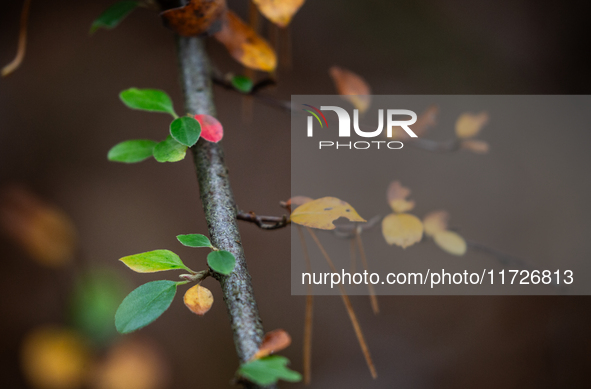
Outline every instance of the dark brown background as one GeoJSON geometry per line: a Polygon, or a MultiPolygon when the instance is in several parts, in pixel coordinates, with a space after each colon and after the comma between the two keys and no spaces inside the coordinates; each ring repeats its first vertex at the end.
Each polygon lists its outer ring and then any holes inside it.
{"type": "MultiPolygon", "coordinates": [[[[189,259],[196,252],[179,247],[174,235],[205,230],[193,168],[189,160],[176,164],[145,163],[127,166],[106,162],[105,154],[111,145],[128,138],[162,138],[169,120],[166,116],[129,111],[117,99],[118,92],[130,86],[160,88],[170,92],[179,111],[181,103],[172,33],[163,29],[156,15],[146,10],[137,11],[115,30],[88,37],[89,24],[111,1],[79,2],[33,2],[28,52],[23,67],[0,84],[0,180],[4,183],[19,182],[64,208],[77,223],[85,256],[93,263],[111,264],[138,285],[153,277],[126,272],[115,260],[127,254],[166,247],[189,259]]],[[[410,2],[328,1],[307,3],[293,21],[293,71],[280,70],[277,96],[288,99],[290,94],[325,94],[334,92],[326,69],[336,63],[364,75],[376,94],[564,94],[589,93],[591,82],[588,71],[589,33],[585,10],[576,2],[492,1],[422,1],[410,2]]],[[[382,314],[374,318],[365,297],[353,298],[380,376],[377,381],[371,381],[339,298],[317,297],[313,353],[313,388],[410,388],[587,387],[590,376],[589,298],[553,298],[381,297],[382,314]]],[[[257,104],[252,124],[241,124],[240,97],[224,91],[215,91],[219,114],[227,132],[224,142],[236,199],[241,208],[264,214],[279,214],[278,201],[289,197],[289,116],[257,104]]],[[[193,316],[177,298],[169,312],[142,332],[162,348],[173,368],[173,388],[226,387],[237,365],[226,314],[216,282],[207,281],[219,301],[203,319],[193,316]]],[[[0,278],[0,380],[6,388],[25,388],[16,357],[24,333],[41,323],[61,322],[63,313],[58,292],[59,275],[34,264],[6,238],[1,237],[2,267],[0,278]]],[[[294,344],[284,353],[300,371],[304,298],[290,296],[288,231],[263,232],[250,225],[242,225],[243,240],[265,329],[284,328],[293,335],[294,344]]],[[[527,222],[517,231],[511,224],[501,231],[475,216],[480,238],[490,237],[489,243],[524,256],[535,255],[541,235],[529,232],[527,222]]],[[[15,51],[20,2],[9,2],[0,15],[0,63],[9,63],[15,51]]],[[[590,137],[579,133],[578,148],[568,155],[582,182],[587,179],[588,165],[576,163],[590,137]]],[[[212,57],[221,69],[241,70],[217,43],[211,42],[212,57]]],[[[465,198],[477,195],[473,184],[482,178],[475,173],[454,184],[465,198]]],[[[483,209],[494,206],[520,212],[522,204],[505,201],[478,205],[483,209]]],[[[539,139],[530,129],[531,148],[523,150],[523,160],[528,160],[539,139]]],[[[585,236],[589,222],[572,226],[573,234],[585,236]]],[[[441,202],[422,193],[423,203],[435,207],[441,202]]],[[[501,162],[505,156],[494,152],[482,158],[501,162]]],[[[228,2],[244,15],[244,2],[228,2]]],[[[563,187],[564,193],[575,193],[577,187],[563,187]]],[[[412,175],[412,166],[403,166],[405,174],[412,175]]],[[[547,143],[552,141],[551,134],[541,134],[547,143]]],[[[568,211],[588,214],[588,208],[568,211]]],[[[544,180],[543,164],[537,177],[544,180]]],[[[506,190],[519,190],[508,182],[506,190]]],[[[463,209],[460,198],[454,209],[463,209]]],[[[561,207],[559,199],[549,207],[561,207]]]]}

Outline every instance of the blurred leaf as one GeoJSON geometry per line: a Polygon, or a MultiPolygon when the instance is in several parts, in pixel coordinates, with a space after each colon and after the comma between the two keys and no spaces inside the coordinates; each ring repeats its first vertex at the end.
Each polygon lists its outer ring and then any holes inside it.
{"type": "Polygon", "coordinates": [[[329,73],[334,83],[338,93],[346,100],[350,102],[356,108],[363,114],[369,107],[371,102],[370,87],[364,79],[358,75],[346,69],[334,66],[329,69],[329,73]]]}
{"type": "Polygon", "coordinates": [[[478,154],[485,154],[489,152],[489,144],[486,142],[481,140],[471,139],[461,140],[460,146],[461,148],[472,152],[478,154]]]}
{"type": "Polygon", "coordinates": [[[134,338],[126,337],[109,349],[103,361],[93,369],[93,374],[90,380],[93,389],[160,389],[169,387],[169,376],[167,363],[161,354],[151,343],[134,338]]]}
{"type": "Polygon", "coordinates": [[[170,126],[170,133],[175,140],[184,145],[190,147],[194,145],[198,140],[201,134],[201,126],[199,122],[195,119],[191,117],[186,116],[184,117],[178,118],[173,121],[170,126]]]}
{"type": "Polygon", "coordinates": [[[286,348],[291,344],[291,338],[289,334],[285,331],[281,329],[277,329],[266,334],[261,345],[259,349],[252,359],[259,359],[286,348]]]}
{"type": "Polygon", "coordinates": [[[286,357],[274,355],[248,362],[242,365],[239,369],[239,374],[251,381],[260,385],[264,386],[276,383],[280,379],[291,382],[297,382],[301,380],[301,374],[286,367],[289,363],[289,361],[286,357]]]}
{"type": "Polygon", "coordinates": [[[173,108],[173,104],[169,96],[164,91],[152,89],[145,89],[131,88],[120,92],[120,98],[124,104],[130,108],[144,111],[170,113],[175,119],[177,116],[173,108]]]}
{"type": "Polygon", "coordinates": [[[231,82],[232,86],[237,90],[244,93],[248,93],[252,90],[253,86],[253,82],[250,78],[245,76],[238,75],[233,77],[232,76],[231,82]]]}
{"type": "Polygon", "coordinates": [[[341,217],[347,218],[351,222],[366,222],[356,211],[356,210],[347,203],[335,197],[325,197],[319,199],[313,200],[299,206],[291,214],[290,218],[293,223],[299,224],[308,227],[329,230],[335,229],[333,221],[341,217]]]}
{"type": "Polygon", "coordinates": [[[177,238],[180,243],[186,246],[191,247],[197,248],[204,247],[212,247],[210,240],[205,236],[201,234],[187,234],[183,235],[178,235],[177,238]]]}
{"type": "Polygon", "coordinates": [[[96,345],[104,345],[110,338],[116,334],[113,322],[113,317],[117,309],[118,305],[125,295],[124,289],[126,285],[125,281],[115,273],[107,270],[94,269],[76,280],[70,301],[70,313],[74,326],[80,331],[93,340],[96,345]]]}
{"type": "Polygon", "coordinates": [[[133,270],[140,273],[149,273],[169,270],[184,269],[190,271],[189,267],[186,267],[178,255],[168,250],[155,250],[153,251],[127,256],[120,259],[123,263],[133,270]]]}
{"type": "Polygon", "coordinates": [[[213,303],[213,296],[210,290],[206,288],[199,285],[196,285],[187,290],[184,296],[184,302],[187,307],[194,313],[198,315],[203,315],[210,310],[213,303]]]}
{"type": "Polygon", "coordinates": [[[157,144],[154,148],[154,158],[159,162],[176,162],[184,159],[186,154],[187,146],[184,145],[175,140],[170,134],[165,140],[157,144]]]}
{"type": "Polygon", "coordinates": [[[435,233],[433,238],[436,244],[442,249],[448,253],[454,255],[460,256],[464,255],[467,249],[467,245],[464,239],[458,234],[452,231],[443,230],[435,233]]]}
{"type": "Polygon", "coordinates": [[[385,239],[388,244],[392,245],[394,244],[403,248],[406,248],[418,242],[422,239],[423,231],[423,224],[416,216],[404,213],[396,214],[393,213],[385,217],[382,221],[382,232],[385,239]]]}
{"type": "Polygon", "coordinates": [[[158,143],[151,140],[129,140],[120,143],[111,148],[108,153],[108,160],[112,161],[128,163],[133,163],[140,162],[152,156],[154,147],[158,143]]]}
{"type": "Polygon", "coordinates": [[[425,234],[432,237],[438,232],[442,231],[447,230],[448,226],[449,215],[448,212],[442,210],[440,211],[435,211],[428,214],[423,218],[423,222],[425,234]]]}
{"type": "Polygon", "coordinates": [[[480,132],[482,128],[488,121],[488,115],[486,112],[482,112],[478,114],[465,113],[459,116],[456,122],[455,132],[457,137],[463,139],[470,138],[476,136],[480,132]]]}
{"type": "MultiPolygon", "coordinates": [[[[425,135],[429,129],[436,125],[436,121],[439,110],[438,106],[434,105],[429,107],[419,115],[415,124],[411,125],[410,128],[418,137],[425,135]]],[[[390,129],[392,130],[392,135],[391,139],[410,139],[410,137],[406,131],[402,127],[398,126],[394,126],[390,129]]],[[[387,130],[382,133],[386,134],[387,130]]]]}
{"type": "Polygon", "coordinates": [[[224,45],[232,57],[245,66],[252,69],[270,72],[274,71],[276,67],[277,61],[275,53],[271,46],[233,12],[228,10],[222,24],[222,29],[213,36],[224,45]]]}
{"type": "Polygon", "coordinates": [[[201,124],[202,133],[201,131],[201,137],[206,140],[210,142],[216,143],[220,141],[223,137],[223,127],[221,123],[215,118],[209,115],[203,114],[195,115],[195,119],[201,124]]]}
{"type": "Polygon", "coordinates": [[[76,389],[82,387],[90,359],[90,352],[83,338],[73,331],[58,327],[42,327],[34,330],[25,337],[21,350],[21,365],[26,379],[32,387],[40,389],[76,389]]]}
{"type": "Polygon", "coordinates": [[[90,30],[90,33],[93,33],[100,28],[111,29],[115,28],[121,21],[139,5],[139,2],[135,1],[121,1],[114,4],[102,13],[93,23],[90,30]]]}
{"type": "Polygon", "coordinates": [[[281,27],[287,27],[292,18],[303,4],[305,0],[252,0],[257,6],[259,10],[264,16],[275,24],[281,27]]]}
{"type": "Polygon", "coordinates": [[[0,200],[0,224],[6,234],[16,241],[34,260],[40,264],[51,267],[64,266],[73,260],[77,244],[77,234],[72,220],[60,209],[46,203],[33,194],[22,188],[15,186],[4,190],[0,200]]]}
{"type": "Polygon", "coordinates": [[[234,255],[228,251],[220,250],[218,251],[213,251],[208,254],[207,261],[210,268],[216,272],[222,274],[227,275],[231,274],[235,266],[236,261],[234,255]]]}
{"type": "Polygon", "coordinates": [[[415,207],[415,202],[407,200],[406,199],[411,193],[410,189],[402,186],[399,181],[394,181],[389,185],[387,193],[388,202],[393,211],[399,213],[406,212],[411,210],[415,207]]]}
{"type": "Polygon", "coordinates": [[[178,283],[166,280],[160,280],[147,283],[133,290],[123,301],[117,310],[115,317],[115,324],[118,331],[123,334],[130,333],[146,326],[151,323],[164,313],[168,309],[174,298],[178,283]]]}
{"type": "Polygon", "coordinates": [[[165,25],[181,36],[195,36],[203,34],[207,32],[211,33],[219,31],[221,23],[217,23],[223,15],[226,10],[226,0],[190,0],[187,5],[180,7],[167,10],[161,13],[165,25]]]}

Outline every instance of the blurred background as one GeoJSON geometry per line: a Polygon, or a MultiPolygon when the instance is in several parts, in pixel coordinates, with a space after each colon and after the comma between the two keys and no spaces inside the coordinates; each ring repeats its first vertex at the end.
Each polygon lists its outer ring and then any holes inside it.
{"type": "MultiPolygon", "coordinates": [[[[173,37],[152,10],[138,9],[114,30],[87,34],[91,23],[112,1],[86,2],[32,2],[27,53],[22,67],[0,82],[0,182],[2,218],[0,288],[0,381],[2,388],[77,388],[75,372],[86,367],[94,388],[228,388],[237,364],[228,318],[217,283],[209,278],[203,284],[214,292],[215,304],[205,317],[197,317],[185,308],[179,296],[160,319],[134,336],[117,337],[105,323],[124,295],[141,284],[160,277],[132,273],[116,260],[122,256],[160,248],[170,249],[195,266],[206,263],[201,253],[178,245],[176,234],[206,231],[191,159],[176,164],[159,164],[152,160],[135,165],[107,163],[106,152],[121,140],[140,138],[163,139],[170,120],[165,115],[129,111],[118,99],[119,91],[131,87],[165,89],[173,98],[178,112],[182,105],[173,37]],[[68,368],[65,377],[38,369],[44,359],[68,368]],[[48,241],[30,236],[39,225],[56,235],[48,241]]],[[[329,66],[340,65],[364,76],[375,94],[584,94],[590,92],[588,13],[581,2],[487,1],[308,1],[290,24],[292,66],[280,66],[277,87],[267,92],[287,101],[291,94],[332,94],[335,90],[328,73],[329,66]]],[[[380,377],[372,381],[339,297],[316,297],[311,387],[416,388],[523,388],[588,387],[591,358],[591,301],[585,297],[380,297],[381,313],[375,317],[365,297],[352,297],[380,377]]],[[[526,258],[542,255],[590,256],[585,234],[589,230],[588,133],[566,128],[550,135],[527,127],[517,134],[482,133],[491,146],[489,155],[428,155],[431,167],[417,170],[410,163],[392,167],[392,175],[415,190],[413,196],[426,209],[446,208],[468,237],[526,258]]],[[[282,215],[278,202],[290,197],[290,118],[286,113],[255,102],[251,121],[244,122],[242,96],[216,88],[218,114],[225,128],[224,148],[238,207],[264,215],[282,215]]],[[[291,359],[293,369],[301,371],[304,297],[290,296],[290,236],[287,230],[265,231],[241,223],[242,238],[265,330],[283,328],[293,336],[293,345],[282,353],[291,359]]],[[[0,64],[9,63],[16,52],[21,1],[4,4],[0,18],[0,64]]],[[[222,71],[244,72],[217,41],[208,43],[213,60],[222,71]]],[[[247,18],[247,2],[229,1],[229,6],[247,18]]],[[[425,255],[444,255],[434,247],[425,255]]],[[[446,138],[451,128],[434,137],[446,138]]],[[[411,152],[419,156],[428,154],[418,149],[411,152]]]]}

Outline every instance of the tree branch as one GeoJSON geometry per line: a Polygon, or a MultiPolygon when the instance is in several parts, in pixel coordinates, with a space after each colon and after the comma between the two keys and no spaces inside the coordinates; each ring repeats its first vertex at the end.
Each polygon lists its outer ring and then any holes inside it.
{"type": "Polygon", "coordinates": [[[256,215],[253,211],[249,212],[239,211],[237,214],[237,220],[247,221],[253,223],[262,229],[270,230],[277,229],[284,227],[290,224],[289,216],[285,215],[280,217],[276,216],[262,216],[256,215]]]}
{"type": "MultiPolygon", "coordinates": [[[[220,283],[223,294],[223,298],[229,313],[237,354],[241,362],[247,362],[257,351],[264,335],[262,324],[256,304],[236,221],[236,208],[228,177],[228,171],[225,165],[222,147],[219,143],[213,143],[200,139],[198,143],[192,147],[200,192],[200,196],[213,245],[221,249],[231,252],[236,258],[236,266],[232,274],[226,276],[216,273],[212,274],[220,283]]],[[[196,37],[178,37],[178,54],[182,87],[184,92],[186,110],[194,114],[207,114],[215,116],[215,110],[212,93],[209,62],[202,40],[196,37]]],[[[244,382],[248,386],[254,388],[259,386],[244,382]]]]}

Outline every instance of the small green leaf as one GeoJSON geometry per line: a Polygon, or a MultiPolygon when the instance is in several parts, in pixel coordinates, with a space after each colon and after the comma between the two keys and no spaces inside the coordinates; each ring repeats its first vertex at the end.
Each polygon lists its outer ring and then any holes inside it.
{"type": "Polygon", "coordinates": [[[158,143],[151,140],[129,140],[120,143],[111,148],[108,153],[108,160],[117,162],[132,163],[140,162],[152,156],[154,147],[158,143]]]}
{"type": "Polygon", "coordinates": [[[251,361],[244,364],[239,368],[239,374],[251,381],[260,385],[265,386],[276,383],[280,379],[291,382],[297,382],[302,379],[301,375],[297,372],[290,369],[285,366],[290,363],[287,358],[282,356],[274,355],[251,361]]]}
{"type": "Polygon", "coordinates": [[[173,108],[173,104],[169,96],[164,91],[152,89],[145,89],[131,88],[120,92],[120,98],[125,105],[133,109],[155,112],[162,112],[171,114],[173,117],[178,118],[173,108]]]}
{"type": "Polygon", "coordinates": [[[178,235],[177,238],[181,244],[185,245],[185,246],[197,248],[202,247],[212,247],[210,240],[205,236],[201,234],[187,234],[183,235],[178,235]]]}
{"type": "Polygon", "coordinates": [[[198,140],[200,136],[201,132],[201,126],[199,122],[195,119],[191,117],[186,116],[174,120],[170,126],[170,133],[175,140],[184,145],[190,147],[194,145],[198,140]]]}
{"type": "Polygon", "coordinates": [[[167,310],[175,296],[178,282],[162,280],[147,283],[133,290],[123,301],[120,305],[115,315],[115,324],[117,331],[123,334],[129,333],[144,327],[154,321],[167,310]]]}
{"type": "Polygon", "coordinates": [[[169,135],[165,140],[157,144],[154,148],[153,154],[155,159],[159,162],[176,162],[181,160],[185,158],[187,147],[177,141],[169,135]]]}
{"type": "Polygon", "coordinates": [[[190,269],[186,266],[184,264],[178,255],[168,250],[156,250],[148,252],[141,253],[124,257],[119,260],[133,270],[140,273],[149,273],[169,270],[184,269],[190,271],[190,269]]]}
{"type": "Polygon", "coordinates": [[[228,251],[220,250],[218,251],[213,251],[208,254],[207,261],[211,269],[217,272],[222,274],[227,275],[231,274],[235,266],[236,261],[234,255],[228,251]]]}
{"type": "Polygon", "coordinates": [[[137,7],[139,3],[136,1],[121,1],[114,4],[102,13],[93,23],[90,30],[91,34],[100,28],[111,29],[115,28],[123,19],[137,7]]]}
{"type": "Polygon", "coordinates": [[[239,91],[244,93],[248,93],[252,90],[253,86],[253,83],[251,79],[245,76],[243,76],[237,75],[239,76],[235,76],[231,79],[231,83],[234,88],[239,91]]]}

